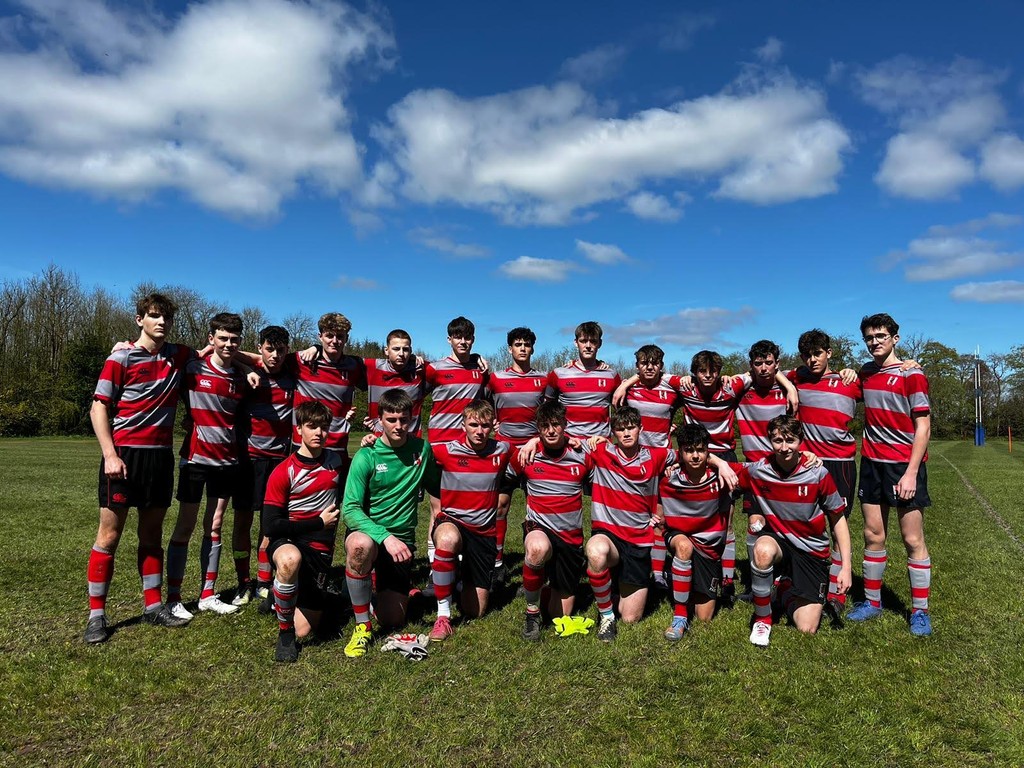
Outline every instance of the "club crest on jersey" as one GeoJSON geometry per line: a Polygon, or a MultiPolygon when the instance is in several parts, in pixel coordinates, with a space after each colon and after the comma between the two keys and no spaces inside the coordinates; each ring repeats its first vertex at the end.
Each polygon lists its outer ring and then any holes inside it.
{"type": "Polygon", "coordinates": [[[473,379],[475,380],[479,380],[480,378],[480,372],[479,370],[475,370],[471,373],[473,374],[473,379]]]}
{"type": "Polygon", "coordinates": [[[577,384],[573,381],[565,381],[563,385],[567,388],[575,388],[577,384]]]}
{"type": "Polygon", "coordinates": [[[539,380],[535,378],[533,381],[534,385],[535,388],[539,388],[544,385],[540,378],[539,380]]]}
{"type": "Polygon", "coordinates": [[[809,487],[806,485],[799,485],[797,491],[798,497],[807,497],[809,494],[809,487]]]}
{"type": "Polygon", "coordinates": [[[604,378],[600,378],[599,380],[598,378],[598,384],[600,388],[606,388],[608,384],[608,380],[604,378]]]}
{"type": "Polygon", "coordinates": [[[778,401],[784,400],[784,396],[782,391],[775,391],[774,395],[774,399],[778,401]]]}
{"type": "Polygon", "coordinates": [[[668,393],[663,390],[659,390],[658,395],[659,393],[659,399],[664,401],[668,399],[668,393]]]}
{"type": "Polygon", "coordinates": [[[899,380],[899,377],[895,376],[889,376],[887,380],[887,386],[895,386],[899,380]]]}
{"type": "Polygon", "coordinates": [[[831,378],[828,383],[828,387],[834,389],[839,387],[840,381],[838,378],[831,378]]]}
{"type": "Polygon", "coordinates": [[[577,466],[574,466],[570,467],[570,475],[574,477],[579,477],[580,475],[580,468],[577,466]]]}

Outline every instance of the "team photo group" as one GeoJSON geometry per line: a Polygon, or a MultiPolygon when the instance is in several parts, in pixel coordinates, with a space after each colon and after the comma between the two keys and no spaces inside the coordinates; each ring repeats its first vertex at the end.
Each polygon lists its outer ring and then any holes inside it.
{"type": "Polygon", "coordinates": [[[605,643],[615,642],[618,623],[642,620],[652,589],[666,592],[674,609],[665,639],[681,641],[695,621],[711,621],[717,610],[743,600],[753,605],[749,643],[767,647],[774,624],[784,618],[801,632],[814,633],[826,616],[836,624],[880,617],[889,513],[895,511],[906,552],[911,596],[909,631],[921,637],[932,633],[928,602],[932,568],[924,536],[930,415],[927,378],[916,363],[898,358],[899,326],[887,313],[865,316],[859,328],[869,359],[859,370],[832,370],[832,340],[818,328],[803,332],[797,343],[802,366],[781,371],[779,345],[764,339],[749,347],[749,371],[724,373],[721,355],[706,349],[693,356],[688,376],[666,374],[663,349],[650,343],[636,350],[636,370],[627,379],[600,360],[602,326],[586,321],[575,329],[576,359],[548,372],[532,368],[536,334],[521,326],[506,334],[511,365],[500,371],[473,352],[475,326],[462,316],[447,324],[451,355],[431,363],[414,355],[411,335],[398,328],[387,334],[382,359],[345,354],[352,323],[334,311],[320,317],[316,345],[292,352],[288,330],[274,325],[259,329],[257,350],[241,350],[242,318],[224,312],[210,318],[208,344],[201,350],[169,342],[177,306],[172,297],[151,292],[136,303],[137,340],[115,346],[100,374],[89,416],[102,452],[98,477],[99,526],[88,564],[89,616],[83,640],[96,645],[112,636],[105,608],[118,545],[132,509],[137,509],[138,557],[146,623],[184,628],[198,611],[230,615],[252,602],[277,617],[276,661],[296,662],[302,640],[340,611],[335,563],[344,563],[345,610],[355,614],[344,655],[358,659],[375,643],[416,660],[453,635],[453,602],[463,621],[482,616],[511,577],[503,556],[512,500],[520,492],[525,500],[521,578],[525,605],[520,642],[540,642],[545,632],[594,634],[605,643]],[[863,598],[846,610],[854,572],[848,519],[857,497],[863,514],[863,598]],[[182,589],[194,530],[201,521],[198,601],[186,607],[182,589]],[[406,619],[413,599],[436,602],[436,617],[428,635],[409,632],[406,619]],[[429,506],[426,583],[414,583],[419,510],[429,506]],[[238,584],[222,596],[217,590],[223,536],[229,541],[238,584]],[[737,572],[734,511],[745,523],[749,580],[737,572]],[[859,401],[864,403],[860,463],[850,428],[859,401]],[[185,434],[178,454],[173,449],[179,400],[183,406],[185,434]],[[355,422],[368,432],[350,456],[349,435],[355,422]],[[575,604],[588,583],[597,613],[575,604]],[[179,505],[168,536],[164,523],[174,497],[179,505]],[[366,391],[367,413],[354,409],[356,390],[366,391]]]}

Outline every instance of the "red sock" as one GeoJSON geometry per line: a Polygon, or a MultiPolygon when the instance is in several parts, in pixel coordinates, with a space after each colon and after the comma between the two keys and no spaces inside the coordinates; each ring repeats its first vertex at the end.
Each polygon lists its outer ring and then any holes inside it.
{"type": "Polygon", "coordinates": [[[162,589],[163,551],[162,547],[140,547],[137,554],[138,569],[142,581],[144,602],[144,609],[147,613],[158,609],[162,602],[162,589]]]}
{"type": "Polygon", "coordinates": [[[611,574],[609,568],[599,572],[591,571],[588,567],[587,575],[594,594],[597,607],[600,613],[605,614],[612,613],[611,582],[611,574]]]}
{"type": "Polygon", "coordinates": [[[89,598],[90,618],[94,618],[105,615],[105,607],[107,594],[114,570],[114,554],[104,549],[95,547],[91,550],[87,569],[87,574],[89,598]]]}

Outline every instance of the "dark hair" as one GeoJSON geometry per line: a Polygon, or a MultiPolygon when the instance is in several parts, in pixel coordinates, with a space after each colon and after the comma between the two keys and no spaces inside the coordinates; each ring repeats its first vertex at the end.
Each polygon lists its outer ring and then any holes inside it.
{"type": "Polygon", "coordinates": [[[300,426],[304,424],[312,424],[317,427],[327,428],[331,425],[332,417],[330,410],[321,402],[314,400],[302,402],[295,410],[295,423],[300,426]]]}
{"type": "Polygon", "coordinates": [[[831,340],[828,334],[820,329],[815,328],[800,335],[798,342],[798,350],[801,355],[808,355],[819,350],[827,351],[831,349],[831,340]]]}
{"type": "Polygon", "coordinates": [[[397,338],[405,339],[411,342],[411,335],[405,330],[396,328],[392,330],[387,334],[386,341],[386,346],[389,346],[392,339],[397,338]]]}
{"type": "Polygon", "coordinates": [[[591,338],[600,341],[603,335],[602,329],[599,323],[595,321],[586,321],[578,325],[575,330],[575,339],[578,340],[582,338],[591,338]]]}
{"type": "Polygon", "coordinates": [[[167,319],[172,321],[178,309],[177,305],[172,299],[165,295],[157,292],[153,292],[143,296],[137,301],[136,308],[136,316],[143,317],[151,310],[157,311],[167,319]]]}
{"type": "Polygon", "coordinates": [[[403,413],[412,414],[413,406],[413,400],[405,391],[396,388],[394,389],[389,389],[382,394],[378,402],[378,410],[380,414],[389,413],[403,413]]]}
{"type": "Polygon", "coordinates": [[[664,352],[658,345],[649,344],[640,347],[635,354],[636,363],[645,362],[651,362],[662,366],[664,359],[664,352]]]}
{"type": "Polygon", "coordinates": [[[524,327],[516,327],[509,331],[507,335],[507,344],[510,348],[516,341],[524,341],[533,346],[536,342],[536,334],[530,328],[524,327]]]}
{"type": "Polygon", "coordinates": [[[475,326],[470,320],[460,315],[449,322],[447,328],[447,333],[448,337],[475,338],[475,326]]]}
{"type": "Polygon", "coordinates": [[[723,361],[719,353],[709,350],[702,350],[694,355],[691,361],[690,370],[692,374],[697,374],[700,370],[717,371],[721,372],[723,365],[723,361]]]}
{"type": "Polygon", "coordinates": [[[680,450],[691,449],[696,448],[707,449],[710,443],[710,436],[706,428],[702,424],[684,423],[678,426],[675,431],[675,437],[680,450]]]}
{"type": "Polygon", "coordinates": [[[617,409],[612,415],[610,421],[612,430],[636,427],[641,425],[641,419],[639,411],[635,407],[629,406],[624,406],[617,409]]]}
{"type": "Polygon", "coordinates": [[[558,425],[565,427],[567,423],[566,410],[564,406],[557,401],[553,400],[543,402],[539,405],[536,411],[536,420],[538,428],[541,428],[552,425],[558,425]]]}
{"type": "Polygon", "coordinates": [[[766,339],[762,339],[754,343],[750,348],[748,354],[749,361],[752,362],[756,359],[761,358],[765,358],[771,355],[778,361],[781,355],[781,351],[778,345],[771,341],[766,339]]]}
{"type": "Polygon", "coordinates": [[[768,423],[766,433],[770,440],[773,432],[778,431],[784,435],[791,435],[802,441],[804,437],[804,431],[802,423],[794,417],[786,414],[772,418],[768,423]]]}
{"type": "Polygon", "coordinates": [[[863,318],[860,324],[860,329],[862,336],[868,328],[884,330],[893,336],[897,335],[899,331],[899,325],[888,313],[877,313],[863,318]]]}
{"type": "Polygon", "coordinates": [[[210,319],[209,328],[210,334],[214,334],[218,331],[225,331],[229,333],[241,334],[243,330],[243,323],[242,319],[238,314],[223,312],[215,315],[210,319]]]}
{"type": "Polygon", "coordinates": [[[260,330],[258,336],[258,344],[262,345],[267,342],[273,346],[277,346],[281,345],[288,346],[290,342],[289,333],[283,326],[271,325],[260,330]]]}

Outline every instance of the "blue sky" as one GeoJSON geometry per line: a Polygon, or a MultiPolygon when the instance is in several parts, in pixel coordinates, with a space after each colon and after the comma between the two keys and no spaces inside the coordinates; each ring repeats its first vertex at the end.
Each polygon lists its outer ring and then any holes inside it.
{"type": "Polygon", "coordinates": [[[540,350],[565,346],[577,322],[596,318],[606,328],[605,356],[627,358],[638,345],[655,341],[677,362],[706,347],[732,352],[766,336],[792,350],[800,332],[814,326],[855,335],[862,314],[888,310],[908,333],[933,337],[963,351],[1004,351],[1019,343],[1024,295],[1024,7],[1017,2],[838,3],[518,3],[354,5],[276,0],[213,0],[203,3],[24,0],[0,5],[0,279],[21,278],[54,263],[121,294],[142,280],[189,285],[235,309],[257,304],[275,321],[293,312],[342,311],[352,319],[356,337],[381,337],[396,325],[411,331],[416,347],[443,355],[447,320],[462,313],[477,324],[477,349],[487,354],[502,346],[505,330],[524,323],[537,331],[540,350]]]}

